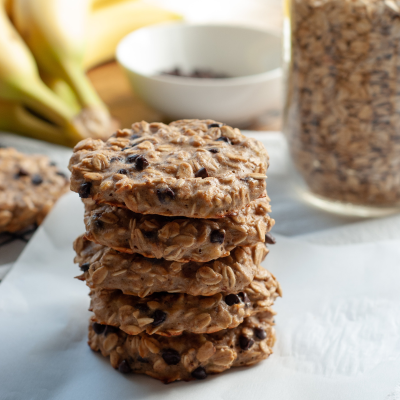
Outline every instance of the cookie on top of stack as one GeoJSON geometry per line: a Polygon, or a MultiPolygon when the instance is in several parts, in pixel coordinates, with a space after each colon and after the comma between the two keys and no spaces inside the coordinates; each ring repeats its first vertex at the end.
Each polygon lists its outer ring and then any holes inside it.
{"type": "Polygon", "coordinates": [[[87,139],[78,144],[70,161],[71,189],[79,194],[85,205],[86,233],[75,240],[76,261],[82,272],[78,279],[86,281],[90,291],[92,317],[89,323],[89,344],[92,349],[110,357],[112,366],[122,372],[143,373],[166,382],[206,378],[208,374],[218,373],[235,366],[252,365],[270,356],[275,339],[273,302],[281,293],[279,284],[273,275],[259,265],[268,253],[266,243],[275,243],[270,231],[274,224],[266,191],[266,174],[269,156],[260,142],[242,135],[239,130],[210,120],[181,120],[169,124],[140,122],[133,124],[131,129],[119,130],[106,141],[87,139]]]}

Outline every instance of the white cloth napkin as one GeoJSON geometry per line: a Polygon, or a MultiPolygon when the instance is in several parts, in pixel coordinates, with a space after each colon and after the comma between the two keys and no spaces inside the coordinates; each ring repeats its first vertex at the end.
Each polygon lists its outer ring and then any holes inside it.
{"type": "Polygon", "coordinates": [[[74,398],[97,399],[230,399],[307,399],[400,400],[400,267],[400,242],[399,217],[357,222],[325,213],[299,201],[290,191],[290,180],[285,169],[286,154],[282,137],[278,134],[260,135],[271,155],[268,189],[273,205],[278,244],[272,247],[264,266],[275,274],[283,286],[283,298],[276,301],[277,342],[272,357],[252,368],[236,369],[201,382],[181,383],[165,386],[149,378],[136,375],[122,375],[112,369],[108,361],[90,351],[86,343],[88,311],[88,291],[83,283],[72,279],[79,271],[73,264],[72,240],[83,230],[83,209],[77,195],[72,193],[63,197],[35,235],[0,286],[0,368],[1,374],[0,399],[69,399],[74,398]]]}

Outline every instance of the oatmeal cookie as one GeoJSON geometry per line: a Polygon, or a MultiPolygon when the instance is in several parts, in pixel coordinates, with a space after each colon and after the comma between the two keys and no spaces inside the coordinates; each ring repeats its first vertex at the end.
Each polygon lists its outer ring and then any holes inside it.
{"type": "Polygon", "coordinates": [[[183,263],[170,261],[162,259],[150,259],[137,254],[123,254],[104,246],[93,243],[81,236],[73,243],[77,255],[75,259],[83,273],[76,278],[86,281],[89,287],[94,289],[98,288],[112,290],[118,289],[126,294],[144,297],[156,292],[185,293],[195,296],[200,295],[210,296],[219,292],[236,293],[242,290],[251,283],[261,262],[265,257],[268,251],[263,242],[251,247],[236,247],[229,256],[206,263],[191,262],[183,263]]]}
{"type": "Polygon", "coordinates": [[[153,294],[144,298],[124,294],[120,291],[115,291],[96,289],[90,291],[91,302],[90,311],[93,311],[97,322],[119,327],[128,334],[134,335],[144,332],[151,335],[175,336],[180,335],[184,332],[201,333],[211,333],[236,327],[246,318],[260,312],[269,311],[274,301],[280,294],[280,287],[275,278],[265,269],[260,268],[256,277],[247,288],[237,294],[218,293],[212,296],[193,296],[181,293],[173,294],[164,292],[153,294]]]}
{"type": "Polygon", "coordinates": [[[180,120],[167,125],[159,123],[134,123],[131,129],[119,130],[105,142],[101,140],[87,139],[78,143],[71,158],[69,167],[72,173],[71,188],[83,198],[92,198],[99,202],[126,208],[138,213],[171,216],[184,216],[194,218],[215,218],[236,212],[264,194],[266,187],[266,173],[268,165],[268,155],[263,145],[257,140],[243,136],[239,130],[208,120],[180,120]]]}
{"type": "Polygon", "coordinates": [[[60,196],[68,190],[69,181],[65,175],[46,157],[42,155],[28,155],[20,153],[12,148],[0,148],[0,232],[15,232],[24,229],[33,224],[40,224],[60,196]]]}
{"type": "Polygon", "coordinates": [[[249,366],[257,363],[270,355],[275,341],[275,332],[273,326],[273,313],[265,312],[245,319],[238,327],[210,334],[194,334],[186,333],[179,337],[150,336],[145,333],[133,336],[126,333],[112,326],[100,325],[92,319],[89,326],[89,345],[93,351],[100,351],[103,356],[110,357],[111,365],[122,373],[127,373],[131,372],[145,374],[167,383],[179,380],[205,379],[208,374],[216,374],[233,367],[249,366]]]}
{"type": "Polygon", "coordinates": [[[271,230],[275,222],[267,213],[271,211],[268,197],[263,197],[252,202],[241,210],[237,214],[217,219],[197,219],[166,217],[149,214],[138,214],[126,209],[100,204],[90,199],[85,199],[85,212],[86,238],[97,243],[107,246],[124,253],[138,253],[149,258],[162,258],[182,262],[194,261],[205,262],[227,256],[237,246],[250,246],[265,241],[265,234],[271,230]]]}

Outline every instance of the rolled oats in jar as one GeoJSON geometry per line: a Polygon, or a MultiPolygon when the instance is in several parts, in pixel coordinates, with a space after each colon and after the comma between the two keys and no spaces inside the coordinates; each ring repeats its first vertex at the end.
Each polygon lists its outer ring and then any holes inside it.
{"type": "Polygon", "coordinates": [[[287,87],[285,110],[285,129],[293,162],[297,170],[302,176],[312,194],[321,199],[380,209],[400,207],[400,1],[392,0],[287,0],[285,31],[285,48],[287,87]]]}

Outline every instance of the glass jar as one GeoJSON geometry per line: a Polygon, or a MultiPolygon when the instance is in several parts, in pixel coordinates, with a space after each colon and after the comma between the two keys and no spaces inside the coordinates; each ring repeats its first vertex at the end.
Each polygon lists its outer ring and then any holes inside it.
{"type": "Polygon", "coordinates": [[[400,1],[392,0],[287,0],[285,7],[284,36],[284,53],[286,73],[286,94],[284,126],[294,166],[308,189],[307,197],[316,204],[335,211],[366,216],[384,214],[400,210],[400,1]]]}

